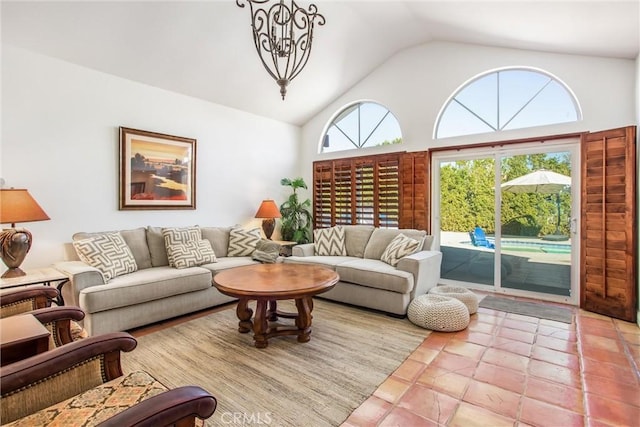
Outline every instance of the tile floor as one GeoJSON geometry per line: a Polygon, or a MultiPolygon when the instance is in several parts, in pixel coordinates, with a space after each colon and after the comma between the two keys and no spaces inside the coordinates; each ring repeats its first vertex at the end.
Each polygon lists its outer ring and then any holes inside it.
{"type": "Polygon", "coordinates": [[[570,324],[480,308],[477,314],[473,315],[468,329],[455,333],[431,333],[397,370],[343,423],[342,427],[371,426],[397,426],[408,427],[431,426],[545,426],[590,426],[594,427],[617,426],[640,427],[640,328],[634,324],[575,309],[574,323],[570,324]]]}

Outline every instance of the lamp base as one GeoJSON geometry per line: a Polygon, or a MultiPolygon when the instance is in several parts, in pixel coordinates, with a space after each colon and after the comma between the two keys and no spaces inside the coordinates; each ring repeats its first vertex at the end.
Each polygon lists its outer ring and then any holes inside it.
{"type": "Polygon", "coordinates": [[[0,232],[0,257],[5,264],[9,268],[2,276],[2,278],[19,277],[26,274],[19,268],[31,246],[32,242],[32,235],[27,229],[7,229],[0,232]]]}
{"type": "Polygon", "coordinates": [[[12,278],[24,276],[27,274],[24,271],[17,267],[15,268],[10,268],[6,271],[0,277],[4,279],[8,278],[12,278]]]}
{"type": "Polygon", "coordinates": [[[266,239],[271,240],[271,237],[275,228],[275,222],[276,222],[274,218],[266,218],[268,219],[263,219],[262,226],[266,239]]]}

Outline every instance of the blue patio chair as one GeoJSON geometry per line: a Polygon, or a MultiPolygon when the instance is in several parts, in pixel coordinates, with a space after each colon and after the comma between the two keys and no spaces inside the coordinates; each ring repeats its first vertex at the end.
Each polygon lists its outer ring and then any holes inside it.
{"type": "Polygon", "coordinates": [[[472,244],[477,247],[485,247],[489,248],[494,249],[495,247],[494,243],[488,240],[484,231],[480,226],[476,226],[474,230],[469,232],[472,244]]]}

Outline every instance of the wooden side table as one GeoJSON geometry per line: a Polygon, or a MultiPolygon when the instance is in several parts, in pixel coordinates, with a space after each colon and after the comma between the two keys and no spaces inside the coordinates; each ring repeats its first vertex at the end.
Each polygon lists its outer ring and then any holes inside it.
{"type": "Polygon", "coordinates": [[[7,317],[0,320],[0,367],[47,351],[49,347],[49,339],[50,333],[32,314],[25,314],[7,317]]]}
{"type": "Polygon", "coordinates": [[[0,290],[8,289],[23,286],[43,284],[47,286],[51,286],[55,283],[58,290],[58,297],[53,301],[59,306],[63,306],[65,303],[62,294],[62,287],[70,281],[67,276],[55,268],[47,267],[48,268],[29,269],[25,271],[26,275],[12,278],[4,278],[0,279],[0,290]]]}

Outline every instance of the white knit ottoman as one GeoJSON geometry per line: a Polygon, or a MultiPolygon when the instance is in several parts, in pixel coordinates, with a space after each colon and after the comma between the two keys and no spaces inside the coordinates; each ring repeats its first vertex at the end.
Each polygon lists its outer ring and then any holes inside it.
{"type": "Polygon", "coordinates": [[[429,294],[441,295],[451,297],[459,300],[465,304],[468,309],[470,315],[476,313],[478,309],[479,301],[477,295],[468,289],[463,287],[449,286],[437,286],[429,289],[429,294]]]}
{"type": "Polygon", "coordinates": [[[410,304],[407,313],[409,320],[416,325],[430,330],[448,332],[459,331],[465,329],[469,324],[470,319],[469,312],[465,304],[454,298],[440,295],[430,294],[417,296],[410,304]]]}

